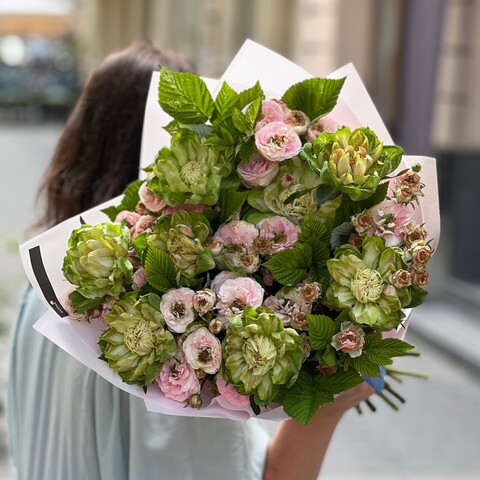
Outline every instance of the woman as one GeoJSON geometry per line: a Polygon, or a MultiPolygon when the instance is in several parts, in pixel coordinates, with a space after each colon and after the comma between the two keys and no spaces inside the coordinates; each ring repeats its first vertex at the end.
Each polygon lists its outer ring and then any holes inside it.
{"type": "MultiPolygon", "coordinates": [[[[284,422],[271,442],[268,432],[260,421],[236,422],[226,420],[167,416],[147,412],[143,401],[116,388],[82,365],[32,329],[32,324],[44,313],[44,307],[30,288],[26,294],[14,331],[8,394],[8,419],[10,452],[20,480],[91,480],[164,479],[179,480],[228,479],[316,478],[332,432],[344,412],[371,393],[365,386],[343,395],[336,403],[321,410],[309,426],[304,427],[293,421],[284,422]]],[[[46,198],[45,214],[37,226],[47,228],[119,194],[129,182],[137,178],[144,106],[152,71],[160,64],[179,70],[189,70],[189,65],[174,56],[162,53],[147,45],[139,45],[108,57],[92,75],[67,123],[41,188],[46,198]]]]}

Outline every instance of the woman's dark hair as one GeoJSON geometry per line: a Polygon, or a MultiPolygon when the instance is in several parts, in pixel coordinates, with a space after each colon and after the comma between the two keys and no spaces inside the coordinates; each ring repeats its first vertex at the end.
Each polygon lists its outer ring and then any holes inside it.
{"type": "Polygon", "coordinates": [[[34,227],[47,228],[122,193],[126,185],[138,177],[140,151],[145,104],[152,72],[157,69],[159,64],[180,71],[192,71],[191,65],[181,57],[171,52],[163,53],[150,45],[142,43],[110,55],[93,72],[67,122],[39,189],[38,196],[45,196],[45,213],[34,227]]]}

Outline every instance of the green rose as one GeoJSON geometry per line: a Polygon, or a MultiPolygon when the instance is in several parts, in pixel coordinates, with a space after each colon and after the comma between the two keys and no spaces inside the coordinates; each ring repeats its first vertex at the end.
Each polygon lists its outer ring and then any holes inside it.
{"type": "Polygon", "coordinates": [[[398,147],[392,146],[384,147],[373,131],[368,128],[359,128],[352,132],[348,127],[344,127],[333,133],[323,132],[315,141],[311,155],[307,155],[311,167],[321,178],[322,183],[336,187],[342,192],[348,195],[352,200],[357,201],[367,198],[375,192],[380,181],[399,165],[403,151],[398,147]]]}
{"type": "Polygon", "coordinates": [[[128,228],[119,224],[107,223],[102,223],[95,226],[85,224],[73,231],[68,243],[68,248],[63,264],[63,272],[66,279],[73,284],[79,287],[76,291],[88,299],[100,298],[109,295],[117,298],[124,289],[124,282],[131,283],[133,269],[128,257],[128,252],[130,241],[130,234],[128,228]]]}
{"type": "Polygon", "coordinates": [[[216,147],[208,144],[206,139],[201,139],[190,130],[180,130],[172,137],[171,148],[164,147],[158,154],[153,165],[147,168],[155,175],[147,181],[147,186],[160,198],[164,199],[168,205],[173,206],[184,204],[197,204],[215,205],[218,201],[222,176],[220,153],[216,147]]]}
{"type": "Polygon", "coordinates": [[[402,318],[401,308],[410,304],[411,296],[408,288],[396,288],[388,282],[393,273],[406,267],[403,256],[403,252],[397,247],[390,247],[386,248],[382,239],[378,237],[368,237],[363,241],[362,252],[353,246],[347,245],[338,248],[335,253],[335,258],[327,261],[327,265],[332,281],[327,292],[327,300],[339,308],[349,308],[351,318],[355,323],[372,327],[382,330],[389,330],[398,326],[402,318]]]}
{"type": "Polygon", "coordinates": [[[164,329],[164,320],[159,308],[160,302],[159,296],[153,293],[140,297],[137,301],[137,294],[129,293],[124,299],[116,302],[111,311],[106,317],[109,327],[100,337],[99,344],[103,359],[107,361],[110,367],[117,372],[125,383],[146,386],[152,383],[161,370],[163,363],[174,355],[176,350],[176,345],[174,337],[168,330],[164,329]]]}
{"type": "Polygon", "coordinates": [[[196,275],[202,273],[215,267],[215,263],[210,249],[204,247],[205,242],[212,232],[209,222],[204,215],[198,212],[181,210],[169,215],[165,215],[159,218],[156,225],[155,234],[150,241],[160,249],[169,253],[174,262],[176,267],[180,270],[188,277],[192,278],[196,275]]]}
{"type": "Polygon", "coordinates": [[[254,394],[256,402],[260,404],[265,404],[273,400],[278,390],[279,385],[291,386],[296,380],[303,362],[303,343],[297,332],[293,329],[284,327],[280,319],[269,309],[247,307],[241,316],[237,316],[230,322],[223,345],[224,351],[224,369],[223,373],[226,380],[234,385],[239,393],[246,395],[254,394]]]}

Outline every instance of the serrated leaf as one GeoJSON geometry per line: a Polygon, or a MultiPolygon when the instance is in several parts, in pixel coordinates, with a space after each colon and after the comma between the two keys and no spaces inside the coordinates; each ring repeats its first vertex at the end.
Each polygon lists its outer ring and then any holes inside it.
{"type": "Polygon", "coordinates": [[[169,254],[152,245],[149,244],[145,261],[145,268],[148,283],[160,292],[165,292],[176,287],[176,268],[169,254]]]}
{"type": "Polygon", "coordinates": [[[180,127],[179,123],[175,120],[173,120],[170,122],[165,126],[162,128],[166,131],[172,136],[178,131],[180,127]]]}
{"type": "Polygon", "coordinates": [[[327,245],[329,245],[330,241],[331,230],[329,225],[323,222],[316,220],[310,216],[307,216],[302,223],[300,232],[298,238],[299,241],[304,242],[311,238],[316,238],[327,245]]]}
{"type": "Polygon", "coordinates": [[[388,339],[384,339],[378,344],[372,347],[366,347],[365,356],[368,360],[379,365],[387,365],[392,363],[392,358],[398,356],[402,356],[415,347],[406,342],[393,338],[388,339]]]}
{"type": "Polygon", "coordinates": [[[340,205],[336,208],[335,214],[334,225],[335,227],[345,222],[349,222],[352,216],[362,211],[362,208],[359,202],[354,202],[347,194],[342,194],[340,205]]]}
{"type": "Polygon", "coordinates": [[[320,357],[322,362],[328,365],[329,366],[335,366],[337,363],[336,352],[332,345],[330,343],[326,348],[324,352],[320,357]]]}
{"type": "Polygon", "coordinates": [[[312,250],[309,245],[297,243],[294,249],[285,250],[275,255],[268,261],[264,265],[270,270],[276,281],[286,286],[293,286],[300,282],[305,276],[312,263],[312,250]]]}
{"type": "Polygon", "coordinates": [[[330,276],[326,267],[326,263],[330,256],[330,248],[319,239],[320,238],[312,237],[306,242],[312,249],[312,264],[310,272],[311,281],[318,282],[322,285],[323,290],[325,292],[330,282],[330,276]]]}
{"type": "Polygon", "coordinates": [[[247,131],[251,130],[249,127],[244,113],[242,113],[238,108],[233,108],[232,113],[232,120],[235,127],[239,132],[244,133],[249,132],[247,131]]]}
{"type": "Polygon", "coordinates": [[[290,109],[303,111],[311,120],[329,113],[335,106],[339,95],[346,78],[338,79],[312,78],[298,83],[290,87],[283,96],[282,100],[287,104],[290,109]]]}
{"type": "Polygon", "coordinates": [[[320,207],[325,203],[335,198],[341,194],[340,190],[335,186],[328,185],[324,184],[317,187],[315,192],[317,204],[320,207]]]}
{"type": "Polygon", "coordinates": [[[240,210],[247,199],[249,191],[241,192],[225,188],[220,189],[219,201],[220,211],[219,221],[222,223],[227,221],[236,211],[240,210]]]}
{"type": "Polygon", "coordinates": [[[167,68],[163,67],[160,72],[160,79],[158,91],[158,97],[160,105],[165,112],[181,123],[192,124],[205,123],[212,115],[214,111],[215,105],[210,93],[204,81],[199,77],[193,74],[185,72],[175,72],[167,68]]]}
{"type": "Polygon", "coordinates": [[[251,103],[258,98],[263,99],[264,93],[261,87],[259,82],[257,81],[253,87],[246,89],[239,93],[237,107],[241,110],[246,106],[251,103]]]}
{"type": "Polygon", "coordinates": [[[301,371],[296,382],[287,392],[283,400],[284,409],[287,415],[305,425],[313,418],[319,407],[333,401],[333,394],[318,387],[318,377],[313,377],[305,371],[301,371]]]}
{"type": "Polygon", "coordinates": [[[262,98],[256,98],[250,105],[247,109],[245,113],[245,117],[246,123],[249,129],[249,130],[253,131],[257,120],[261,112],[262,98]]]}
{"type": "Polygon", "coordinates": [[[232,109],[236,106],[239,99],[239,94],[234,90],[225,82],[224,82],[215,100],[215,112],[212,121],[218,122],[222,122],[232,114],[232,109]]]}
{"type": "Polygon", "coordinates": [[[255,143],[255,139],[252,135],[246,142],[240,144],[238,149],[237,154],[242,162],[248,162],[248,161],[252,155],[256,153],[258,151],[257,147],[255,143]]]}
{"type": "Polygon", "coordinates": [[[309,335],[309,342],[313,350],[323,350],[331,343],[332,339],[336,332],[335,322],[327,316],[323,315],[317,315],[307,314],[307,318],[309,335]]]}
{"type": "Polygon", "coordinates": [[[351,365],[361,374],[370,377],[380,377],[381,375],[379,365],[374,363],[369,360],[363,355],[356,358],[350,359],[351,365]]]}
{"type": "Polygon", "coordinates": [[[362,377],[353,369],[351,368],[347,370],[339,370],[335,373],[331,375],[321,376],[318,380],[318,386],[328,391],[332,394],[338,394],[349,389],[354,387],[362,383],[363,381],[362,377]]]}

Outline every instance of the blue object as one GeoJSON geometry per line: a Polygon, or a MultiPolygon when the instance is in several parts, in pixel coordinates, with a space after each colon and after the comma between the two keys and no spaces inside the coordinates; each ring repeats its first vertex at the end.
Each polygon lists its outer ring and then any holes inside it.
{"type": "Polygon", "coordinates": [[[371,385],[376,391],[378,393],[382,393],[384,388],[385,382],[385,375],[386,371],[385,367],[381,366],[379,366],[381,375],[380,377],[363,377],[365,381],[371,385]]]}

